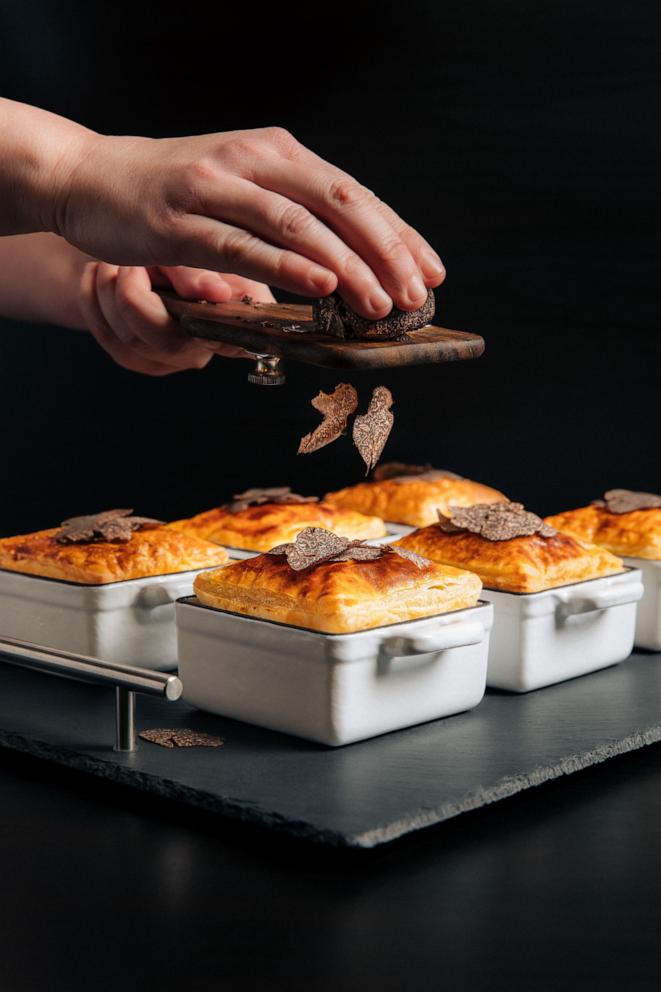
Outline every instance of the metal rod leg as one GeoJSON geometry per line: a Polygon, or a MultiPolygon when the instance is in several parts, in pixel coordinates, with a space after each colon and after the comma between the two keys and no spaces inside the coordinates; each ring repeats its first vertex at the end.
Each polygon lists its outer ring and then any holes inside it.
{"type": "Polygon", "coordinates": [[[116,741],[114,750],[120,752],[130,752],[136,750],[135,703],[135,692],[119,686],[116,689],[116,741]]]}

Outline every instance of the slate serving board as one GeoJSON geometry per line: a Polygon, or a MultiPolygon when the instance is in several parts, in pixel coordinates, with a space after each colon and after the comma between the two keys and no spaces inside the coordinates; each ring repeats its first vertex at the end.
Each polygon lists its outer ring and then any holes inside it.
{"type": "Polygon", "coordinates": [[[184,703],[168,703],[149,697],[138,698],[138,728],[187,726],[224,736],[226,743],[221,749],[166,749],[141,741],[137,753],[120,755],[113,752],[113,694],[106,690],[0,664],[0,746],[16,749],[111,780],[236,819],[259,824],[301,838],[338,847],[370,848],[625,752],[661,740],[661,655],[635,654],[625,664],[522,696],[491,692],[475,711],[334,750],[196,711],[184,703]]]}

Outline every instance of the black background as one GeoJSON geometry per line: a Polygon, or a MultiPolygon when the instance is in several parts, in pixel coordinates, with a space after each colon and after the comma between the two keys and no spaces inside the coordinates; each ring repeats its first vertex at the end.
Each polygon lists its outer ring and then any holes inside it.
{"type": "MultiPolygon", "coordinates": [[[[659,204],[659,16],[656,2],[617,3],[414,0],[405,4],[313,4],[304,13],[291,6],[209,5],[72,4],[13,0],[0,10],[0,85],[2,94],[56,110],[103,132],[167,135],[277,124],[369,185],[426,235],[445,260],[449,277],[437,294],[439,323],[483,333],[488,354],[478,362],[355,376],[365,404],[372,386],[383,380],[395,392],[396,422],[386,457],[434,463],[495,485],[543,513],[581,504],[610,486],[661,489],[657,452],[659,338],[656,257],[659,204]]],[[[317,390],[334,386],[339,374],[291,363],[285,388],[268,390],[246,384],[247,363],[215,360],[208,369],[154,380],[121,370],[85,334],[4,323],[0,335],[0,410],[3,438],[0,532],[11,533],[54,524],[67,515],[123,504],[166,519],[204,509],[246,486],[291,483],[301,492],[316,493],[360,479],[362,464],[347,438],[309,458],[296,458],[297,439],[318,420],[308,403],[317,390]]]]}

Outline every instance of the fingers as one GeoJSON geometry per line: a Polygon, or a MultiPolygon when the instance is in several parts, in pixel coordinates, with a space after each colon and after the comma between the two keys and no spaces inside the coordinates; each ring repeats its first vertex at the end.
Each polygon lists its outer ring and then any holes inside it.
{"type": "Polygon", "coordinates": [[[425,284],[427,288],[434,288],[440,285],[445,279],[446,271],[442,261],[438,255],[424,238],[413,228],[401,219],[389,205],[377,199],[377,205],[379,210],[406,244],[419,267],[425,284]]]}
{"type": "Polygon", "coordinates": [[[325,296],[337,287],[337,278],[332,271],[297,253],[268,243],[256,235],[238,227],[199,215],[188,215],[181,220],[178,236],[179,242],[179,253],[192,264],[221,271],[230,271],[246,278],[269,284],[301,295],[312,296],[325,296]]]}
{"type": "MultiPolygon", "coordinates": [[[[420,307],[425,301],[427,290],[422,272],[409,246],[409,240],[402,237],[401,230],[394,227],[375,196],[349,176],[312,153],[306,150],[293,161],[282,158],[257,161],[252,173],[255,182],[296,202],[321,219],[369,266],[392,301],[400,308],[410,310],[420,307]]],[[[359,309],[367,316],[375,316],[375,311],[368,312],[364,305],[359,309]]],[[[387,313],[389,308],[384,305],[379,315],[387,313]]]]}
{"type": "Polygon", "coordinates": [[[86,267],[82,282],[83,310],[90,329],[98,343],[123,367],[152,375],[164,375],[178,370],[204,368],[215,353],[229,354],[187,336],[168,314],[161,300],[151,289],[150,279],[145,269],[133,267],[118,267],[101,263],[94,263],[86,267]]]}
{"type": "Polygon", "coordinates": [[[217,303],[224,302],[231,299],[232,291],[226,279],[220,273],[184,266],[158,266],[149,271],[153,284],[169,284],[179,296],[185,299],[200,300],[217,303]]]}
{"type": "Polygon", "coordinates": [[[262,283],[229,273],[223,273],[223,278],[231,288],[232,299],[239,300],[245,296],[249,296],[253,302],[259,302],[270,303],[275,302],[275,298],[268,286],[262,283]]]}
{"type": "Polygon", "coordinates": [[[201,206],[206,214],[244,227],[272,245],[278,245],[316,262],[335,274],[339,291],[350,306],[370,317],[377,318],[388,312],[392,305],[392,300],[382,288],[370,266],[329,227],[300,203],[238,177],[228,177],[226,182],[209,185],[201,199],[201,206]]]}
{"type": "Polygon", "coordinates": [[[80,295],[81,309],[89,330],[97,342],[118,365],[130,370],[154,376],[161,376],[173,372],[172,368],[157,361],[150,360],[136,352],[119,339],[107,322],[98,303],[96,285],[97,275],[100,264],[95,262],[87,264],[81,278],[80,295]]]}

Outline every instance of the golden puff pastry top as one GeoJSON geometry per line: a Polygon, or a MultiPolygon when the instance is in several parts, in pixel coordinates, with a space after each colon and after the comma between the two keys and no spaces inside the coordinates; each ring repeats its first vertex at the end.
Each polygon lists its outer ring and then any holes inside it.
{"type": "Polygon", "coordinates": [[[60,528],[45,530],[26,535],[0,539],[0,568],[17,572],[78,583],[94,585],[200,569],[223,564],[228,558],[226,551],[209,542],[173,531],[164,525],[133,532],[129,541],[99,541],[63,544],[54,539],[60,528]]]}
{"type": "Polygon", "coordinates": [[[367,481],[326,495],[327,502],[369,514],[374,514],[387,521],[415,526],[425,526],[438,520],[438,510],[447,515],[449,505],[461,507],[482,503],[492,503],[506,501],[506,497],[498,490],[467,479],[445,478],[425,480],[412,477],[404,482],[388,479],[377,481],[367,481]]]}
{"type": "Polygon", "coordinates": [[[584,507],[547,517],[545,521],[555,528],[579,539],[596,544],[617,555],[652,560],[661,560],[661,508],[653,508],[641,509],[619,514],[609,512],[606,508],[594,505],[584,507]]]}
{"type": "Polygon", "coordinates": [[[348,633],[452,611],[475,605],[481,590],[480,578],[469,572],[428,562],[421,567],[390,550],[376,560],[327,562],[299,571],[292,569],[284,557],[265,554],[198,575],[193,588],[201,603],[216,608],[326,633],[348,633]]]}
{"type": "Polygon", "coordinates": [[[250,506],[235,513],[221,506],[201,513],[190,518],[172,522],[168,526],[175,530],[238,549],[258,551],[267,551],[279,544],[293,542],[299,533],[309,527],[320,527],[352,540],[381,537],[386,534],[385,524],[380,518],[329,504],[325,502],[304,502],[298,503],[266,503],[250,506]]]}
{"type": "Polygon", "coordinates": [[[537,534],[500,541],[491,541],[471,532],[445,533],[436,524],[413,532],[395,543],[436,561],[472,570],[478,574],[487,588],[518,593],[532,593],[559,586],[621,572],[624,566],[620,559],[604,549],[591,545],[584,545],[568,535],[559,533],[547,538],[537,534]]]}

